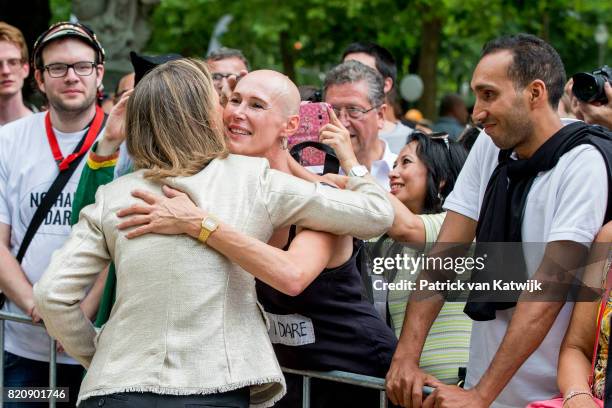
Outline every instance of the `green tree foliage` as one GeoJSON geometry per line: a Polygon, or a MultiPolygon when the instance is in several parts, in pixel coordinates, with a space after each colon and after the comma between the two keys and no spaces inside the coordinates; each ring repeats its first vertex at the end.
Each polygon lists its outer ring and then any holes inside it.
{"type": "Polygon", "coordinates": [[[52,14],[50,23],[54,23],[56,22],[69,20],[72,6],[71,4],[71,0],[49,0],[49,4],[52,14]]]}
{"type": "Polygon", "coordinates": [[[445,92],[459,92],[462,84],[469,82],[483,44],[488,40],[502,34],[529,32],[545,38],[560,52],[569,74],[596,68],[598,48],[594,41],[594,31],[597,23],[605,23],[612,32],[612,3],[598,0],[519,0],[510,2],[502,0],[349,0],[262,0],[240,1],[214,0],[162,0],[152,16],[153,34],[147,51],[156,53],[175,52],[191,56],[204,56],[215,24],[222,15],[229,14],[234,17],[228,31],[220,40],[225,46],[243,49],[254,68],[268,67],[284,71],[300,84],[320,84],[324,73],[338,62],[344,47],[353,41],[375,41],[389,49],[398,60],[399,78],[408,73],[418,73],[427,78],[425,94],[420,105],[427,117],[435,117],[435,100],[445,92]]]}

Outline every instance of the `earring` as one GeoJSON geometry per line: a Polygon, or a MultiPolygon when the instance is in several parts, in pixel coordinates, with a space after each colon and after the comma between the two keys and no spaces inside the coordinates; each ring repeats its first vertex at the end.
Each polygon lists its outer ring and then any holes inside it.
{"type": "Polygon", "coordinates": [[[283,150],[287,150],[288,146],[288,141],[287,137],[282,137],[280,143],[281,149],[283,150]]]}

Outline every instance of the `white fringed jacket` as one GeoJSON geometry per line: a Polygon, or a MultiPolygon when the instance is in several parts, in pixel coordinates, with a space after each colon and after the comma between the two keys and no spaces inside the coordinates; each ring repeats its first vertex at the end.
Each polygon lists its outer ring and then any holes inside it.
{"type": "MultiPolygon", "coordinates": [[[[137,202],[129,193],[136,188],[161,194],[160,185],[143,178],[143,171],[138,171],[99,188],[95,204],[84,208],[66,244],[53,255],[49,268],[34,288],[36,304],[51,336],[57,338],[69,353],[88,369],[80,390],[79,401],[95,396],[130,391],[180,395],[217,393],[250,386],[252,406],[270,406],[284,394],[284,379],[267,334],[266,323],[258,306],[253,277],[219,253],[187,236],[146,235],[129,241],[117,227],[120,221],[115,212],[137,202]],[[99,273],[111,261],[115,261],[117,280],[116,300],[109,320],[98,334],[91,323],[82,313],[79,304],[99,273]]],[[[394,214],[385,192],[373,182],[360,178],[351,178],[346,191],[304,181],[271,169],[265,159],[231,155],[224,159],[214,160],[202,171],[194,176],[169,180],[168,184],[187,193],[196,204],[240,231],[267,242],[276,228],[292,224],[342,235],[353,235],[364,239],[380,235],[390,227],[394,214]]]]}

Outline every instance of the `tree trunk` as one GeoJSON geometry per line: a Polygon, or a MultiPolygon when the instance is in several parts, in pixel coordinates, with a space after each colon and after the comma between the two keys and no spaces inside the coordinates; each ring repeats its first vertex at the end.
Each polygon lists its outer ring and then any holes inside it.
{"type": "Polygon", "coordinates": [[[418,74],[423,81],[424,85],[423,95],[419,101],[418,106],[425,118],[432,120],[437,116],[436,107],[437,79],[437,63],[439,48],[441,38],[442,18],[435,16],[431,16],[422,19],[420,52],[419,59],[418,74]]]}
{"type": "Polygon", "coordinates": [[[549,42],[549,40],[550,34],[549,36],[550,28],[550,15],[547,9],[542,12],[542,25],[540,33],[540,37],[545,41],[549,42]]]}
{"type": "Polygon", "coordinates": [[[289,33],[288,31],[281,31],[279,40],[280,50],[284,72],[292,81],[296,82],[295,63],[295,58],[293,46],[290,42],[289,33]]]}

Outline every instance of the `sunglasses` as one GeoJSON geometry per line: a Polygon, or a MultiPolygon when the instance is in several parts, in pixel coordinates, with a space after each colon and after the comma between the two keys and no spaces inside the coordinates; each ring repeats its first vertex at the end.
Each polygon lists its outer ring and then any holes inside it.
{"type": "Polygon", "coordinates": [[[448,133],[444,132],[436,132],[429,135],[427,136],[432,140],[441,141],[445,143],[447,149],[450,150],[449,138],[448,133]]]}

